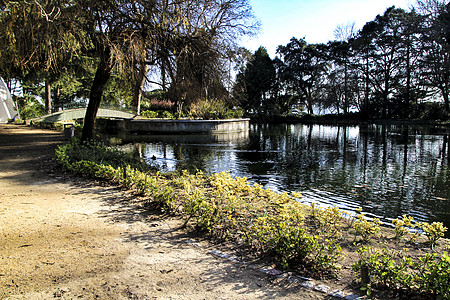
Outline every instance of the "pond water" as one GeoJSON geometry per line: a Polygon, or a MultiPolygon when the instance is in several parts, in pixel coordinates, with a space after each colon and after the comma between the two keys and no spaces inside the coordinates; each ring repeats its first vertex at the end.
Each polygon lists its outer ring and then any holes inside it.
{"type": "Polygon", "coordinates": [[[301,191],[303,196],[301,201],[307,203],[317,203],[321,205],[335,205],[344,210],[351,213],[360,206],[368,216],[377,217],[387,223],[404,214],[411,215],[418,221],[440,221],[450,228],[450,130],[387,125],[337,126],[313,125],[285,125],[251,125],[249,132],[234,134],[207,136],[134,136],[134,143],[123,146],[165,171],[180,169],[201,170],[207,173],[227,171],[233,176],[246,177],[250,182],[257,183],[278,192],[301,191]]]}

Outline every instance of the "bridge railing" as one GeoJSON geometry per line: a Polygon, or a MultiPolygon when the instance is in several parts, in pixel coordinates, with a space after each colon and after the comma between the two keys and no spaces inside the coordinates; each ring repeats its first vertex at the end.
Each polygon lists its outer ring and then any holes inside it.
{"type": "MultiPolygon", "coordinates": [[[[52,107],[52,112],[60,112],[65,110],[72,109],[87,108],[88,104],[89,103],[82,101],[84,102],[74,102],[66,103],[58,105],[52,107]]],[[[99,108],[108,109],[112,109],[130,113],[136,113],[136,110],[133,108],[110,103],[101,103],[99,108]]]]}

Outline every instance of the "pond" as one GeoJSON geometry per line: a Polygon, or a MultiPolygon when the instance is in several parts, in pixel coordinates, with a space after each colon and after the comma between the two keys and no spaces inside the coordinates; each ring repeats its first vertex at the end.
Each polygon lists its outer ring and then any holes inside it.
{"type": "Polygon", "coordinates": [[[249,133],[208,136],[157,136],[134,136],[135,142],[124,146],[164,171],[172,171],[178,169],[201,170],[207,173],[227,171],[233,176],[246,177],[251,183],[258,183],[277,192],[301,191],[303,196],[301,201],[307,203],[317,203],[324,206],[335,205],[351,214],[360,206],[369,217],[377,217],[387,223],[404,214],[413,216],[416,221],[440,221],[450,228],[450,130],[388,125],[333,126],[319,125],[271,125],[250,125],[249,133]]]}

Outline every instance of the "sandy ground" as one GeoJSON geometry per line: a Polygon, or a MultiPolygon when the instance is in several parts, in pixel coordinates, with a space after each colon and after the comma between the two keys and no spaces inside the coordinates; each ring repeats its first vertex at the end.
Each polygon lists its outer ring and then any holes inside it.
{"type": "Polygon", "coordinates": [[[73,177],[59,170],[52,160],[53,150],[57,144],[63,142],[63,134],[55,131],[35,129],[19,125],[0,125],[0,299],[179,299],[332,299],[322,293],[306,289],[297,284],[268,275],[248,267],[211,254],[217,247],[190,235],[179,228],[181,223],[178,219],[164,217],[143,208],[140,201],[127,192],[120,189],[73,177]]]}

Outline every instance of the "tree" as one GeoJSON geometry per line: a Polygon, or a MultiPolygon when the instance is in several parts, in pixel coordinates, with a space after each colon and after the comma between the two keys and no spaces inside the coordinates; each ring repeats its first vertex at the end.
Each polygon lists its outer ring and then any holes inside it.
{"type": "Polygon", "coordinates": [[[359,33],[353,42],[353,46],[359,58],[357,65],[364,78],[365,104],[363,105],[365,114],[370,104],[372,116],[384,118],[406,111],[411,102],[412,92],[413,69],[414,60],[412,59],[417,52],[414,47],[417,45],[417,31],[414,31],[415,17],[414,13],[408,13],[401,9],[390,6],[383,15],[378,15],[375,20],[367,23],[359,33]]]}
{"type": "MultiPolygon", "coordinates": [[[[196,0],[192,1],[178,0],[159,0],[153,2],[155,13],[150,17],[146,18],[146,27],[151,29],[151,39],[146,41],[148,50],[145,62],[154,74],[159,74],[160,80],[153,80],[152,84],[158,84],[177,105],[180,109],[201,98],[226,98],[228,94],[225,88],[225,82],[229,77],[229,72],[223,68],[231,59],[230,54],[237,52],[237,43],[242,35],[253,34],[257,29],[257,23],[253,22],[253,15],[248,0],[196,0]]],[[[138,70],[144,69],[139,65],[138,70]]]]}
{"type": "Polygon", "coordinates": [[[92,139],[93,137],[96,116],[107,84],[114,70],[120,73],[124,73],[128,68],[132,68],[135,63],[137,57],[143,57],[146,49],[146,36],[149,32],[149,28],[145,28],[142,23],[143,16],[152,16],[153,5],[147,5],[146,1],[141,2],[121,1],[102,1],[102,2],[82,0],[78,0],[74,2],[73,8],[76,15],[72,30],[84,32],[89,39],[89,43],[83,44],[88,47],[85,51],[92,53],[97,60],[97,66],[90,91],[88,107],[87,107],[82,134],[82,140],[92,139]]]}
{"type": "Polygon", "coordinates": [[[247,114],[267,114],[269,109],[267,103],[270,98],[270,92],[273,86],[275,79],[275,68],[272,61],[264,47],[260,47],[254,54],[247,64],[244,70],[238,75],[237,82],[234,88],[234,93],[239,103],[247,114]]]}
{"type": "MultiPolygon", "coordinates": [[[[422,53],[421,68],[423,72],[421,77],[424,85],[432,89],[432,91],[439,91],[443,100],[445,109],[450,113],[450,101],[449,97],[450,87],[450,45],[449,41],[450,31],[450,6],[443,1],[438,0],[418,1],[418,9],[426,18],[424,22],[424,28],[421,41],[422,41],[421,49],[422,53]]],[[[432,93],[432,96],[436,94],[432,93]]]]}
{"type": "Polygon", "coordinates": [[[42,1],[36,0],[32,1],[3,1],[0,17],[0,46],[2,50],[0,54],[0,71],[6,80],[14,78],[20,80],[33,78],[37,82],[45,81],[45,104],[47,113],[51,112],[51,85],[62,73],[61,66],[71,58],[74,54],[78,53],[80,48],[75,37],[78,33],[67,30],[69,12],[70,8],[64,0],[42,1]]]}
{"type": "Polygon", "coordinates": [[[305,40],[301,39],[292,38],[290,42],[285,46],[279,46],[277,51],[285,65],[282,76],[285,83],[289,85],[293,92],[297,93],[305,102],[308,113],[314,114],[314,105],[320,94],[320,88],[324,81],[326,73],[329,67],[329,62],[327,58],[327,46],[323,44],[308,44],[305,40]]]}
{"type": "Polygon", "coordinates": [[[333,89],[336,101],[338,101],[337,109],[339,113],[339,107],[342,107],[344,114],[348,113],[350,108],[353,104],[354,95],[351,94],[350,85],[351,68],[352,70],[351,61],[352,57],[354,56],[350,41],[356,36],[355,26],[355,22],[343,25],[340,25],[335,29],[334,34],[337,41],[329,43],[330,53],[330,57],[333,62],[333,78],[334,84],[330,86],[342,85],[340,86],[342,87],[333,89]],[[342,90],[342,94],[338,92],[342,90]],[[338,75],[342,74],[342,76],[338,75]]]}
{"type": "Polygon", "coordinates": [[[328,43],[329,51],[329,58],[332,63],[331,69],[328,75],[327,85],[328,87],[328,93],[327,97],[328,102],[325,108],[332,106],[334,106],[339,114],[340,108],[344,114],[349,113],[350,109],[357,106],[356,100],[357,98],[357,76],[355,73],[355,69],[352,60],[354,56],[353,50],[349,41],[336,41],[328,43]]]}
{"type": "Polygon", "coordinates": [[[423,17],[419,15],[414,11],[408,12],[404,12],[401,16],[400,23],[401,21],[400,56],[402,61],[399,77],[399,84],[393,109],[392,110],[395,115],[403,118],[408,117],[411,110],[412,105],[417,103],[418,98],[422,96],[422,87],[420,81],[420,58],[422,54],[420,45],[421,41],[421,34],[423,31],[423,17]]]}

